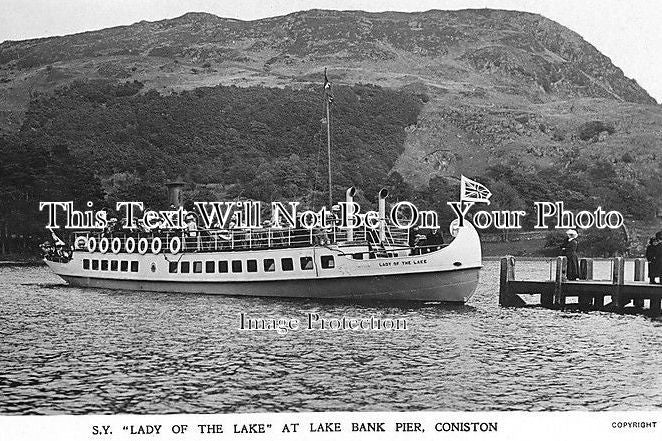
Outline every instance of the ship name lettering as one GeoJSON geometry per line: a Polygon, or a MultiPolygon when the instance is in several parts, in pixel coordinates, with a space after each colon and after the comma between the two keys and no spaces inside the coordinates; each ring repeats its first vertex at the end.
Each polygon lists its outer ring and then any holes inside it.
{"type": "Polygon", "coordinates": [[[160,434],[161,425],[140,425],[136,426],[132,425],[131,424],[129,433],[132,435],[141,435],[160,434]]]}
{"type": "Polygon", "coordinates": [[[199,429],[201,434],[219,434],[224,433],[222,424],[199,424],[197,425],[199,429]]]}
{"type": "Polygon", "coordinates": [[[265,428],[265,424],[261,423],[257,423],[253,424],[234,424],[234,433],[237,434],[248,433],[246,434],[266,433],[265,428]]]}
{"type": "Polygon", "coordinates": [[[421,423],[404,422],[398,422],[395,424],[395,428],[396,432],[422,432],[424,431],[422,427],[421,423]]]}
{"type": "Polygon", "coordinates": [[[327,422],[325,423],[320,423],[316,425],[314,423],[310,423],[310,432],[341,432],[341,424],[336,422],[332,423],[327,422]]]}
{"type": "Polygon", "coordinates": [[[382,423],[352,423],[352,432],[385,432],[384,425],[383,421],[382,423]]]}

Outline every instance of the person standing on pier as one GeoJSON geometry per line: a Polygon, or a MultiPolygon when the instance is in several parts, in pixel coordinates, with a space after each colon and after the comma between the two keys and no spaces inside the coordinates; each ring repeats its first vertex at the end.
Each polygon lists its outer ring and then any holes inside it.
{"type": "Polygon", "coordinates": [[[574,230],[571,229],[566,231],[567,237],[561,246],[561,251],[567,259],[567,280],[576,280],[579,275],[579,262],[577,252],[578,245],[577,242],[578,233],[574,230]]]}
{"type": "Polygon", "coordinates": [[[662,284],[662,230],[654,235],[656,236],[650,238],[649,242],[646,249],[646,258],[648,262],[648,266],[649,280],[650,284],[656,284],[655,278],[660,277],[660,284],[662,284]]]}

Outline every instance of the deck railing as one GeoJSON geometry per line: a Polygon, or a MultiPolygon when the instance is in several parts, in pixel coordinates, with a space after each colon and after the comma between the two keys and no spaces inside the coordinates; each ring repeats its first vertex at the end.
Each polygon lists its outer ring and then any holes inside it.
{"type": "Polygon", "coordinates": [[[110,252],[168,253],[248,250],[301,247],[316,245],[370,244],[382,247],[408,247],[408,230],[393,228],[386,229],[384,243],[379,240],[379,232],[366,228],[354,229],[351,243],[349,239],[349,230],[333,227],[328,229],[276,228],[236,229],[229,230],[217,229],[188,231],[182,230],[116,233],[87,231],[74,233],[71,242],[74,250],[110,252]]]}

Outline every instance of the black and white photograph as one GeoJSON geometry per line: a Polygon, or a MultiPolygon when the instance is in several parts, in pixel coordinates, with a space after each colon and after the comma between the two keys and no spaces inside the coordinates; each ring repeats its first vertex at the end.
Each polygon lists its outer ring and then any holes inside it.
{"type": "Polygon", "coordinates": [[[541,439],[662,440],[662,106],[662,8],[656,1],[390,0],[215,1],[211,0],[0,0],[0,440],[42,440],[367,439],[371,440],[454,439],[524,440],[541,439]]]}

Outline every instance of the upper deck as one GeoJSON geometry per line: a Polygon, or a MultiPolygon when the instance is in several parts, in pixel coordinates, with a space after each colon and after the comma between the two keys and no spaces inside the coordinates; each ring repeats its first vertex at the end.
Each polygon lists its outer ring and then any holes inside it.
{"type": "Polygon", "coordinates": [[[81,231],[73,233],[71,243],[74,251],[100,252],[154,254],[164,253],[175,254],[193,252],[223,252],[306,247],[316,245],[334,245],[340,247],[349,247],[364,246],[369,249],[409,248],[409,234],[408,230],[391,227],[384,230],[383,240],[380,240],[380,232],[365,228],[351,230],[334,227],[325,230],[319,229],[285,228],[227,229],[193,230],[137,231],[120,233],[81,231]]]}

